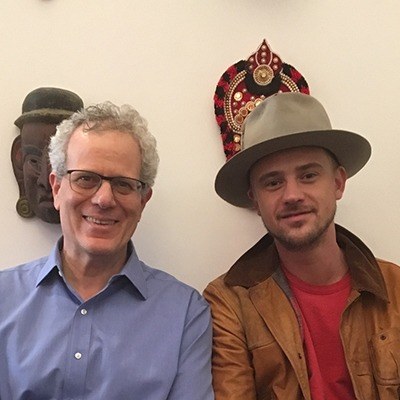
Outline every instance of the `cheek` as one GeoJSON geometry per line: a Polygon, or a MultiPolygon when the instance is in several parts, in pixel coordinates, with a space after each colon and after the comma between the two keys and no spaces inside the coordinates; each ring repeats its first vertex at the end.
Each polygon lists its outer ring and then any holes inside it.
{"type": "Polygon", "coordinates": [[[140,221],[141,217],[145,204],[143,204],[138,198],[138,200],[132,203],[128,204],[120,204],[125,215],[128,223],[128,225],[134,224],[136,227],[136,224],[140,221]]]}
{"type": "Polygon", "coordinates": [[[260,196],[262,197],[258,197],[255,203],[255,209],[260,216],[261,216],[263,221],[267,222],[268,221],[272,221],[274,218],[276,207],[274,203],[270,197],[266,198],[264,197],[266,196],[260,196]]]}
{"type": "Polygon", "coordinates": [[[339,188],[333,186],[329,186],[328,188],[327,186],[323,192],[323,195],[326,201],[328,202],[340,200],[343,194],[343,191],[339,188]]]}
{"type": "Polygon", "coordinates": [[[266,206],[262,207],[258,210],[258,214],[261,216],[264,221],[270,221],[273,219],[274,215],[273,211],[272,213],[270,207],[264,207],[266,206]]]}
{"type": "Polygon", "coordinates": [[[136,219],[140,219],[144,207],[143,204],[139,201],[137,202],[135,202],[135,204],[128,208],[125,208],[125,211],[131,216],[136,219]]]}
{"type": "Polygon", "coordinates": [[[254,192],[253,193],[253,201],[257,208],[258,209],[270,210],[275,208],[279,201],[279,198],[276,192],[273,193],[264,191],[256,191],[254,192]]]}
{"type": "Polygon", "coordinates": [[[37,181],[35,177],[29,174],[25,174],[24,177],[24,182],[25,188],[27,192],[31,192],[33,189],[34,191],[37,184],[36,183],[37,181]]]}
{"type": "Polygon", "coordinates": [[[37,173],[34,172],[36,171],[32,171],[32,168],[28,168],[30,167],[25,163],[23,167],[23,171],[24,179],[25,182],[29,182],[31,183],[36,181],[37,179],[37,173]]]}

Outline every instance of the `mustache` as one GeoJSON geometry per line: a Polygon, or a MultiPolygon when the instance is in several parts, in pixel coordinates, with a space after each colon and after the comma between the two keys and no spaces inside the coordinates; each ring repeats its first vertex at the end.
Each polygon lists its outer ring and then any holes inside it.
{"type": "Polygon", "coordinates": [[[278,219],[282,219],[293,216],[294,215],[311,213],[315,212],[315,211],[314,207],[310,206],[305,206],[294,204],[290,204],[285,206],[285,208],[278,213],[277,216],[278,219]]]}

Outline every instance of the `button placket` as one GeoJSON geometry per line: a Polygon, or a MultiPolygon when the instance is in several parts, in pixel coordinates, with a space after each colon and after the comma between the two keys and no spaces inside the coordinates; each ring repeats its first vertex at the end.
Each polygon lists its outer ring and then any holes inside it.
{"type": "Polygon", "coordinates": [[[80,398],[84,395],[88,367],[90,356],[91,332],[93,313],[91,313],[86,304],[81,303],[76,310],[72,323],[70,335],[69,353],[70,355],[66,366],[65,373],[64,398],[80,398]]]}

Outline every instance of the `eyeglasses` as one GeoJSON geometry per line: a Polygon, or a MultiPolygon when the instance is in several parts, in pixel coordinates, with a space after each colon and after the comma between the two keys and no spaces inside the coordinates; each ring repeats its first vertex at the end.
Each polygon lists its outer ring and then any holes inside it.
{"type": "Polygon", "coordinates": [[[71,189],[75,192],[89,196],[95,194],[99,189],[101,187],[104,180],[110,182],[111,187],[114,195],[118,194],[121,195],[129,195],[135,193],[141,193],[146,188],[146,184],[143,182],[134,178],[115,176],[117,177],[107,177],[90,171],[80,170],[68,170],[69,180],[71,189]]]}

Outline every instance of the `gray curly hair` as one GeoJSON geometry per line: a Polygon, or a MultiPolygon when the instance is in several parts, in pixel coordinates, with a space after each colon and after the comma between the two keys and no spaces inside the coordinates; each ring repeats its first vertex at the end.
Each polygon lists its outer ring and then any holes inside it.
{"type": "Polygon", "coordinates": [[[157,172],[159,162],[159,158],[156,147],[156,140],[152,134],[147,130],[147,123],[133,107],[129,105],[123,105],[119,107],[108,101],[92,106],[90,106],[74,113],[71,117],[61,122],[57,127],[55,135],[51,137],[49,147],[49,157],[52,169],[60,180],[67,172],[67,150],[70,138],[74,131],[83,124],[86,131],[116,130],[130,134],[136,139],[139,145],[142,158],[140,180],[147,184],[149,187],[153,186],[157,172]]]}

